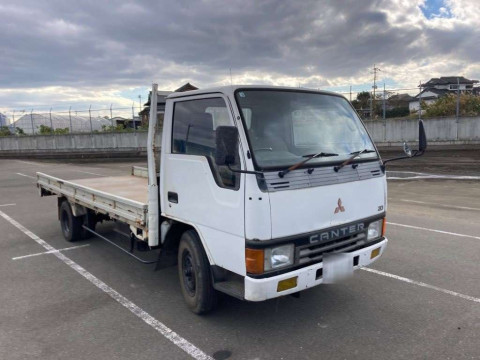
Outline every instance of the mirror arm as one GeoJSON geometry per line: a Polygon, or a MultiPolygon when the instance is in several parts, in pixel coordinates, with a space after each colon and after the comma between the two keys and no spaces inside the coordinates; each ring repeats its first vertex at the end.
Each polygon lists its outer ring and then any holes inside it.
{"type": "Polygon", "coordinates": [[[259,171],[253,171],[243,170],[239,170],[231,168],[230,164],[227,164],[228,169],[231,171],[235,173],[250,174],[259,175],[263,175],[263,172],[259,171]]]}
{"type": "Polygon", "coordinates": [[[385,172],[385,168],[386,168],[385,164],[392,161],[400,160],[405,159],[409,159],[415,157],[421,156],[423,155],[425,151],[415,150],[413,151],[412,152],[412,156],[404,156],[388,159],[387,159],[383,161],[381,166],[382,172],[385,172]]]}

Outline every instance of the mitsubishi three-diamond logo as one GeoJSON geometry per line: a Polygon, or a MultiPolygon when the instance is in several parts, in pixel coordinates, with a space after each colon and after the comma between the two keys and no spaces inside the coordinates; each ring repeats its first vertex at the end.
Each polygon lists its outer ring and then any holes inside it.
{"type": "Polygon", "coordinates": [[[342,202],[341,198],[339,198],[337,204],[339,205],[335,208],[334,213],[335,214],[336,214],[340,212],[344,212],[345,210],[344,206],[342,206],[342,202]]]}

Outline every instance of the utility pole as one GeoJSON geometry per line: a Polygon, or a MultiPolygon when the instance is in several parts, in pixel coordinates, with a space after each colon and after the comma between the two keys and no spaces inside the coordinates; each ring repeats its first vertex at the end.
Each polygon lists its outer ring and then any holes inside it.
{"type": "Polygon", "coordinates": [[[421,120],[422,106],[422,102],[421,104],[422,98],[422,83],[420,80],[419,87],[419,91],[420,89],[419,96],[419,108],[418,112],[419,116],[419,121],[421,120]]]}
{"type": "Polygon", "coordinates": [[[69,118],[70,130],[70,134],[74,133],[73,132],[72,120],[71,115],[71,105],[69,108],[69,118]]]}
{"type": "Polygon", "coordinates": [[[34,123],[33,118],[33,109],[32,109],[30,114],[31,124],[32,130],[32,134],[35,135],[34,123]]]}
{"type": "Polygon", "coordinates": [[[458,128],[459,120],[460,102],[460,86],[459,79],[457,76],[457,90],[456,109],[456,138],[458,141],[458,128]]]}
{"type": "Polygon", "coordinates": [[[383,120],[387,119],[386,118],[386,97],[385,82],[383,84],[383,120]]]}
{"type": "Polygon", "coordinates": [[[16,135],[16,130],[15,115],[15,108],[13,111],[13,121],[14,135],[16,135]]]}
{"type": "Polygon", "coordinates": [[[93,134],[93,127],[91,113],[91,106],[93,105],[90,105],[89,110],[89,119],[91,134],[93,134]]]}
{"type": "Polygon", "coordinates": [[[456,120],[458,124],[459,113],[460,97],[460,86],[459,79],[457,76],[457,91],[456,108],[456,120]]]}
{"type": "Polygon", "coordinates": [[[374,74],[373,83],[373,87],[372,85],[373,91],[373,97],[372,101],[371,118],[373,118],[373,113],[375,106],[375,98],[377,85],[376,84],[377,76],[377,72],[381,71],[382,70],[378,68],[377,69],[376,64],[374,64],[373,69],[373,76],[374,74]]]}
{"type": "Polygon", "coordinates": [[[132,123],[134,134],[136,131],[136,126],[134,112],[134,103],[132,103],[132,123]]]}
{"type": "Polygon", "coordinates": [[[54,133],[54,130],[52,118],[52,108],[50,108],[49,114],[50,126],[52,133],[54,133]]]}
{"type": "Polygon", "coordinates": [[[112,134],[114,131],[115,125],[114,127],[113,116],[112,108],[113,104],[111,104],[110,107],[110,114],[111,130],[112,134]]]}

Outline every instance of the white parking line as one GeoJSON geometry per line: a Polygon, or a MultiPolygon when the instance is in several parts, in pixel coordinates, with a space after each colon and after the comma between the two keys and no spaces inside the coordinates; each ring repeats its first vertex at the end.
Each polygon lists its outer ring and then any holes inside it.
{"type": "Polygon", "coordinates": [[[39,166],[43,167],[41,166],[46,166],[46,164],[32,162],[20,160],[15,160],[18,162],[19,162],[31,165],[39,166]]]}
{"type": "Polygon", "coordinates": [[[12,203],[8,204],[1,204],[0,207],[14,206],[17,204],[15,203],[12,203]]]}
{"type": "Polygon", "coordinates": [[[429,231],[444,234],[462,237],[472,238],[475,239],[480,240],[480,237],[476,236],[469,235],[444,231],[440,230],[433,229],[403,224],[394,223],[390,222],[387,222],[388,225],[392,225],[402,227],[410,228],[420,230],[429,231]]]}
{"type": "Polygon", "coordinates": [[[445,289],[407,278],[392,274],[373,269],[369,268],[362,268],[362,270],[391,278],[423,287],[438,291],[447,294],[462,298],[463,299],[475,302],[480,303],[480,298],[476,298],[472,296],[466,295],[460,293],[445,289]]]}
{"type": "Polygon", "coordinates": [[[387,176],[387,180],[410,180],[427,179],[458,180],[480,180],[480,176],[464,176],[444,175],[417,175],[419,176],[401,177],[391,176],[387,176]]]}
{"type": "MultiPolygon", "coordinates": [[[[215,360],[187,340],[183,338],[165,325],[156,319],[115,290],[89,272],[59,251],[51,253],[98,288],[107,294],[139,318],[152,327],[158,332],[192,357],[200,360],[215,360]]],[[[48,251],[56,251],[56,249],[12,218],[0,210],[0,216],[32,239],[48,251]]]]}
{"type": "Polygon", "coordinates": [[[38,178],[31,176],[21,173],[16,173],[16,174],[24,177],[31,178],[36,180],[38,178]]]}
{"type": "Polygon", "coordinates": [[[420,204],[425,205],[431,205],[440,207],[457,209],[466,210],[480,211],[480,208],[475,208],[462,206],[450,205],[435,203],[426,202],[414,200],[404,199],[400,199],[400,201],[405,202],[420,204]]]}
{"type": "Polygon", "coordinates": [[[55,252],[66,251],[81,248],[89,246],[91,244],[85,244],[83,245],[82,245],[71,247],[61,249],[45,251],[45,252],[36,253],[12,258],[12,260],[16,260],[43,255],[57,253],[55,252]]]}

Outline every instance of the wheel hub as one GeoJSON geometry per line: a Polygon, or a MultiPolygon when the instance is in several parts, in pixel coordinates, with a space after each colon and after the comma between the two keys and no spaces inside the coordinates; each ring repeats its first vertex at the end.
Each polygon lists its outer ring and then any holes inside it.
{"type": "Polygon", "coordinates": [[[185,287],[190,296],[194,296],[196,288],[196,282],[192,256],[189,251],[185,251],[182,257],[182,270],[185,287]]]}

